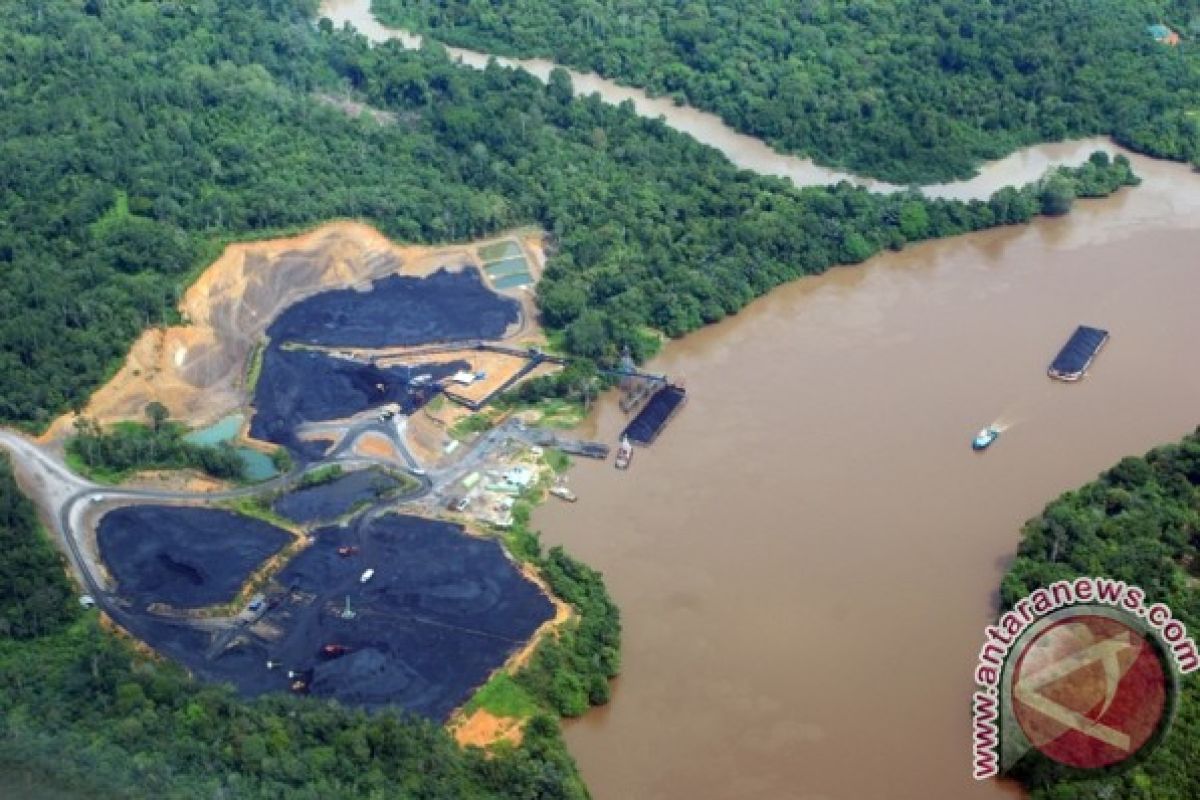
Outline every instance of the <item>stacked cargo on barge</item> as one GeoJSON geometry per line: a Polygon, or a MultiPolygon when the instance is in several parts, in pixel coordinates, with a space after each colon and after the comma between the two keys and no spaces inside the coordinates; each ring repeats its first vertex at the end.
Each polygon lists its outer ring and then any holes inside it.
{"type": "Polygon", "coordinates": [[[1099,351],[1109,339],[1108,331],[1087,326],[1079,326],[1058,354],[1048,369],[1048,373],[1051,378],[1066,381],[1077,381],[1083,376],[1099,351]]]}
{"type": "Polygon", "coordinates": [[[624,430],[622,436],[639,445],[648,445],[652,443],[674,414],[678,411],[686,396],[686,391],[683,387],[668,383],[653,394],[645,406],[624,430]]]}

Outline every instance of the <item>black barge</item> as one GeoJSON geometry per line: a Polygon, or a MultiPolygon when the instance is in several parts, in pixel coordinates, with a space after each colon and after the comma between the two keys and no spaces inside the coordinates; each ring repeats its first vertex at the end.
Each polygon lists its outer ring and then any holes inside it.
{"type": "Polygon", "coordinates": [[[1083,376],[1099,351],[1109,339],[1108,331],[1087,326],[1079,326],[1058,354],[1048,369],[1048,373],[1051,378],[1064,381],[1077,381],[1083,376]]]}

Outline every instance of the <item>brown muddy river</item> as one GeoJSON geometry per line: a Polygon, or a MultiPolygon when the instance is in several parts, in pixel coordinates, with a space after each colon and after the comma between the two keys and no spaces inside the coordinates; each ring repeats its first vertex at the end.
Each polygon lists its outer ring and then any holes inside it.
{"type": "MultiPolygon", "coordinates": [[[[596,797],[865,800],[1001,798],[1017,792],[970,779],[969,700],[974,657],[995,608],[995,590],[1024,521],[1060,492],[1086,481],[1119,458],[1177,438],[1200,423],[1200,268],[1200,178],[1184,167],[1136,159],[1144,184],[1108,200],[1079,204],[1071,217],[932,243],[780,288],[732,319],[671,344],[651,368],[687,379],[690,402],[651,449],[638,450],[628,474],[607,464],[579,463],[571,478],[579,503],[544,505],[534,519],[547,536],[603,571],[624,615],[624,668],[609,706],[567,726],[568,741],[596,797]],[[1044,368],[1079,322],[1109,328],[1113,337],[1082,383],[1050,382],[1044,368]],[[985,455],[971,452],[972,434],[994,419],[1010,427],[985,455]]],[[[611,441],[625,418],[610,402],[597,411],[597,428],[611,441]]]]}
{"type": "MultiPolygon", "coordinates": [[[[970,779],[970,698],[974,657],[996,609],[996,586],[1015,549],[1021,524],[1061,491],[1085,482],[1121,457],[1177,438],[1200,423],[1200,268],[1200,178],[1185,167],[1133,159],[1144,184],[1108,200],[1079,204],[1070,217],[931,243],[780,288],[730,320],[671,344],[651,368],[687,380],[690,402],[652,449],[637,451],[629,473],[583,460],[572,474],[579,503],[543,505],[534,518],[550,543],[559,543],[604,572],[624,616],[624,669],[610,705],[566,726],[568,741],[597,800],[700,798],[751,800],[988,800],[1020,796],[1015,787],[970,779]],[[1113,336],[1083,383],[1051,383],[1044,369],[1076,324],[1106,327],[1113,336]],[[973,433],[993,421],[1007,430],[985,455],[971,452],[973,433]]],[[[739,166],[806,184],[851,177],[770,150],[706,114],[578,73],[575,88],[634,106],[718,148],[739,166]]],[[[941,196],[985,197],[1000,186],[1036,179],[1050,163],[1079,162],[1098,141],[1035,147],[986,167],[975,180],[926,189],[941,196]]],[[[400,36],[370,19],[367,0],[325,0],[322,12],[379,40],[400,36]]],[[[625,420],[610,398],[592,420],[602,437],[613,441],[625,420]]],[[[487,56],[454,50],[454,54],[477,67],[487,56]]],[[[549,62],[522,61],[535,75],[549,72],[549,62]]]]}

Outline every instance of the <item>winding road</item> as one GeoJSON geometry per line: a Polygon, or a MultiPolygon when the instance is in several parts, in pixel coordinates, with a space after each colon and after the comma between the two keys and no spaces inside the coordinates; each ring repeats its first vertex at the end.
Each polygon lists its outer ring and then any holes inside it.
{"type": "MultiPolygon", "coordinates": [[[[171,504],[214,503],[292,488],[306,472],[333,464],[348,465],[380,463],[351,452],[352,441],[364,432],[382,433],[394,443],[408,465],[406,470],[419,486],[401,498],[386,499],[360,516],[360,523],[398,505],[415,502],[455,479],[484,457],[478,450],[489,448],[499,441],[498,431],[507,429],[504,425],[480,439],[456,469],[441,470],[431,477],[403,444],[403,421],[398,425],[374,419],[351,423],[342,444],[326,457],[260,484],[213,492],[191,492],[122,488],[95,484],[74,473],[56,454],[26,437],[11,430],[0,429],[0,445],[11,454],[15,470],[26,491],[52,524],[53,533],[85,592],[93,598],[97,606],[120,625],[129,613],[116,593],[107,585],[99,556],[88,543],[90,528],[85,518],[88,511],[102,504],[110,506],[139,501],[158,501],[171,504]]],[[[257,616],[244,612],[236,616],[185,620],[163,616],[160,620],[212,631],[228,630],[254,620],[257,616]]]]}

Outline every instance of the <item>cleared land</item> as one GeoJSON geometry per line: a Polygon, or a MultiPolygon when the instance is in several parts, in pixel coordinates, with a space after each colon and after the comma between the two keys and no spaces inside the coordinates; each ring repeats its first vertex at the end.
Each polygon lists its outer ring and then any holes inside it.
{"type": "MultiPolygon", "coordinates": [[[[233,244],[196,279],[180,301],[179,311],[186,324],[149,329],[135,343],[117,375],[93,394],[82,414],[105,424],[126,419],[142,419],[147,402],[162,402],[174,417],[202,427],[247,405],[246,382],[251,355],[270,323],[287,307],[326,290],[368,286],[370,282],[393,275],[426,276],[439,269],[458,270],[483,267],[472,245],[441,247],[404,246],[393,243],[373,227],[359,222],[341,221],[323,225],[301,235],[257,242],[233,244]]],[[[513,295],[523,309],[522,335],[537,336],[536,309],[528,291],[513,295]]],[[[53,423],[42,440],[58,439],[70,433],[74,414],[65,414],[53,423]]],[[[542,235],[530,232],[520,235],[525,247],[540,246],[542,235]]]]}

